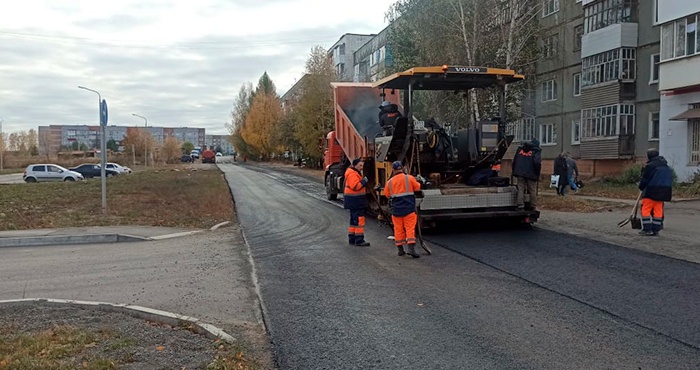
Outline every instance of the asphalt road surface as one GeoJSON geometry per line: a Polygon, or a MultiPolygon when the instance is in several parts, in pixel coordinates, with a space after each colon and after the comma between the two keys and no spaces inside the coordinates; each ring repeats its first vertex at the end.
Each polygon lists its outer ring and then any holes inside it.
{"type": "Polygon", "coordinates": [[[446,230],[426,236],[433,243],[433,254],[416,260],[397,257],[392,241],[385,239],[392,231],[369,219],[366,232],[371,248],[347,246],[348,213],[324,198],[322,186],[314,181],[249,165],[222,164],[236,203],[237,214],[252,253],[264,308],[264,315],[274,347],[276,361],[281,369],[540,369],[700,369],[700,265],[545,230],[505,230],[478,226],[466,231],[446,230]]]}
{"type": "Polygon", "coordinates": [[[24,183],[23,177],[23,173],[15,173],[17,174],[12,174],[0,175],[0,184],[15,184],[24,183]]]}

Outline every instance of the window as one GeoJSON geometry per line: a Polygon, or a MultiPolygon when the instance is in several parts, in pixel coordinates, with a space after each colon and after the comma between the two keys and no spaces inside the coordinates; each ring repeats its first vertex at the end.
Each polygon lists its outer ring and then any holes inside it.
{"type": "Polygon", "coordinates": [[[514,141],[522,142],[523,141],[528,141],[536,137],[535,126],[535,122],[534,118],[524,118],[515,122],[514,122],[507,127],[506,131],[508,135],[514,135],[514,141]]]}
{"type": "Polygon", "coordinates": [[[661,30],[661,60],[665,60],[694,55],[700,52],[700,36],[697,30],[699,20],[698,14],[689,17],[664,24],[661,30]]]}
{"type": "Polygon", "coordinates": [[[555,13],[559,11],[559,0],[544,0],[543,11],[543,17],[545,17],[555,13]]]}
{"type": "Polygon", "coordinates": [[[579,25],[574,28],[574,51],[578,51],[581,50],[582,44],[583,29],[583,25],[579,25]]]}
{"type": "Polygon", "coordinates": [[[582,60],[583,87],[589,86],[609,81],[621,80],[626,81],[634,81],[636,77],[636,49],[632,48],[622,48],[608,51],[587,57],[582,60]]]}
{"type": "Polygon", "coordinates": [[[584,10],[584,31],[586,34],[606,27],[610,25],[625,22],[636,22],[636,14],[637,0],[602,0],[586,6],[584,10]]]}
{"type": "Polygon", "coordinates": [[[692,119],[688,121],[689,125],[690,135],[690,151],[689,156],[691,165],[696,165],[700,164],[700,119],[692,119]]]}
{"type": "Polygon", "coordinates": [[[571,127],[572,131],[572,144],[580,144],[581,129],[580,120],[573,120],[572,123],[571,127]]]}
{"type": "Polygon", "coordinates": [[[543,55],[546,59],[547,58],[555,57],[557,54],[558,34],[554,34],[554,35],[549,36],[544,39],[543,55]]]}
{"type": "Polygon", "coordinates": [[[551,145],[556,144],[556,126],[553,124],[541,124],[540,127],[540,134],[539,139],[542,145],[551,145]]]}
{"type": "Polygon", "coordinates": [[[651,63],[650,80],[649,84],[658,83],[659,75],[659,70],[660,54],[655,54],[651,55],[651,63]]]}
{"type": "Polygon", "coordinates": [[[573,96],[577,97],[581,95],[581,73],[577,73],[573,75],[573,96]]]}
{"type": "Polygon", "coordinates": [[[649,115],[649,140],[659,140],[659,112],[650,112],[649,115]]]}
{"type": "Polygon", "coordinates": [[[581,136],[585,138],[606,137],[614,137],[620,135],[633,135],[635,131],[635,108],[633,104],[617,104],[581,110],[581,136]]]}
{"type": "Polygon", "coordinates": [[[556,80],[552,79],[542,83],[542,102],[555,101],[557,98],[557,87],[556,80]]]}
{"type": "Polygon", "coordinates": [[[53,172],[57,173],[60,172],[59,168],[58,168],[54,166],[47,166],[47,172],[53,172]]]}
{"type": "Polygon", "coordinates": [[[34,172],[44,172],[46,171],[46,167],[44,166],[34,166],[33,169],[34,172]]]}

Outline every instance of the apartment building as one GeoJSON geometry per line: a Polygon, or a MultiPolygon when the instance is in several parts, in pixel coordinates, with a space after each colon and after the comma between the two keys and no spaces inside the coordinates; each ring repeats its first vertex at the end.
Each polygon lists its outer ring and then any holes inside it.
{"type": "Polygon", "coordinates": [[[281,96],[280,100],[282,109],[286,113],[290,112],[297,105],[302,92],[303,92],[303,86],[309,78],[309,74],[305,74],[286,92],[281,96]]]}
{"type": "Polygon", "coordinates": [[[660,25],[661,53],[655,56],[660,61],[657,75],[652,77],[658,78],[658,85],[661,92],[660,111],[652,118],[656,120],[650,135],[660,140],[660,151],[674,169],[680,181],[690,181],[695,174],[700,172],[700,36],[698,30],[700,23],[700,2],[696,0],[675,0],[673,1],[658,1],[654,14],[656,22],[660,25]]]}
{"type": "Polygon", "coordinates": [[[346,33],[328,50],[328,57],[331,59],[336,72],[338,81],[353,81],[354,67],[354,52],[377,35],[373,34],[362,34],[346,33]]]}
{"type": "Polygon", "coordinates": [[[659,42],[658,31],[655,27],[654,4],[649,1],[623,0],[544,0],[541,21],[542,33],[542,58],[537,64],[535,118],[525,116],[518,130],[520,138],[537,137],[542,145],[544,158],[551,159],[565,150],[580,159],[579,166],[587,175],[602,175],[617,172],[630,162],[642,160],[648,147],[658,146],[658,134],[654,134],[654,125],[658,126],[659,96],[657,85],[659,42]]]}
{"type": "Polygon", "coordinates": [[[359,48],[353,54],[353,82],[375,82],[383,78],[388,74],[387,71],[393,64],[393,60],[391,52],[391,48],[388,41],[389,36],[389,32],[391,25],[389,25],[359,48]]]}
{"type": "Polygon", "coordinates": [[[228,141],[229,135],[205,135],[205,146],[209,147],[213,147],[214,149],[221,148],[222,154],[232,154],[234,151],[233,145],[228,141]]]}
{"type": "MultiPolygon", "coordinates": [[[[57,153],[64,147],[69,147],[77,143],[86,146],[90,149],[100,148],[100,126],[84,125],[51,125],[49,126],[40,126],[38,132],[40,144],[39,146],[40,154],[46,154],[47,150],[53,153],[57,153]]],[[[130,126],[107,126],[105,133],[107,141],[114,140],[119,144],[127,134],[128,130],[132,129],[145,130],[150,133],[158,145],[161,145],[166,138],[171,136],[183,142],[189,141],[198,146],[203,146],[205,142],[205,128],[180,127],[130,126]]]]}

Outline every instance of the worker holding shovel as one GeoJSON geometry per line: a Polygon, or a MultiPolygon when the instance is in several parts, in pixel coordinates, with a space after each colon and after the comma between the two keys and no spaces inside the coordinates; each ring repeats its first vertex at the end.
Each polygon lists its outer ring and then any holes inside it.
{"type": "Polygon", "coordinates": [[[667,162],[659,153],[657,149],[652,148],[647,151],[648,162],[642,171],[639,188],[642,192],[641,196],[642,200],[641,214],[642,218],[642,228],[641,235],[650,236],[656,236],[663,227],[664,213],[664,202],[672,200],[672,190],[673,176],[672,171],[667,162]]]}
{"type": "Polygon", "coordinates": [[[416,227],[417,221],[415,191],[420,191],[420,184],[415,177],[404,173],[403,166],[399,160],[392,163],[392,176],[388,181],[384,190],[385,196],[391,200],[392,221],[394,228],[395,244],[398,250],[398,255],[401,256],[407,254],[414,258],[418,258],[421,256],[415,252],[416,238],[416,227]],[[404,244],[407,244],[407,251],[404,250],[404,244]]]}

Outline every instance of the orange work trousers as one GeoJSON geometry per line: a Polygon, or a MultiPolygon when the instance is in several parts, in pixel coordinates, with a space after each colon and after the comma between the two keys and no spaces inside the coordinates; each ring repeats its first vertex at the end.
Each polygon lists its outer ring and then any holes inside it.
{"type": "Polygon", "coordinates": [[[642,201],[641,213],[643,229],[645,231],[652,231],[656,232],[660,231],[663,227],[664,213],[664,201],[659,201],[653,200],[649,198],[643,198],[642,201]]]}
{"type": "Polygon", "coordinates": [[[405,244],[416,244],[415,232],[417,221],[417,214],[413,212],[405,216],[392,216],[392,220],[394,227],[394,232],[395,242],[396,246],[402,246],[405,244]]]}

